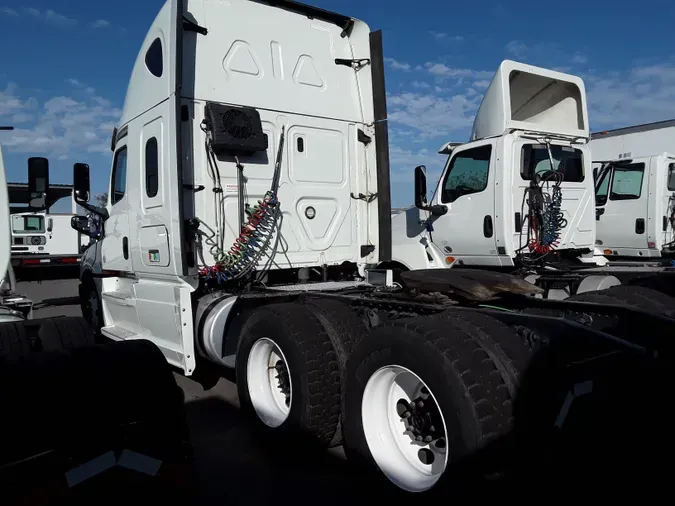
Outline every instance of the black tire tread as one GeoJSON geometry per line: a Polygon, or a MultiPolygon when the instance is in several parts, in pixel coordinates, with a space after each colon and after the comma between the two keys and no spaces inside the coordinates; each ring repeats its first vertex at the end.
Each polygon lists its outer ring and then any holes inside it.
{"type": "Polygon", "coordinates": [[[27,338],[25,329],[22,322],[7,322],[0,324],[0,358],[19,357],[26,356],[31,353],[31,345],[27,338]]]}
{"type": "Polygon", "coordinates": [[[462,380],[466,398],[469,399],[474,411],[474,417],[480,427],[479,445],[483,445],[506,433],[513,425],[512,406],[512,399],[507,386],[499,370],[479,342],[466,330],[466,322],[456,322],[451,319],[426,318],[413,318],[407,321],[399,320],[392,325],[400,326],[420,337],[422,345],[434,347],[437,352],[446,358],[448,363],[462,380]]]}
{"type": "Polygon", "coordinates": [[[341,409],[338,426],[329,446],[333,447],[341,445],[343,439],[342,430],[342,414],[344,407],[344,393],[347,363],[354,349],[367,335],[369,330],[365,323],[354,311],[349,305],[341,301],[327,298],[318,298],[308,300],[307,306],[319,320],[330,338],[338,360],[340,379],[340,387],[341,409]]]}
{"type": "Polygon", "coordinates": [[[43,351],[52,351],[69,350],[79,348],[96,344],[94,335],[90,326],[84,318],[80,317],[58,317],[60,318],[46,319],[42,322],[37,336],[43,351]]]}
{"type": "Polygon", "coordinates": [[[570,301],[625,305],[631,306],[651,314],[658,314],[670,317],[675,317],[675,299],[667,295],[652,289],[637,286],[623,285],[618,285],[605,290],[586,292],[569,297],[570,301]]]}
{"type": "Polygon", "coordinates": [[[509,375],[503,380],[509,384],[510,397],[515,398],[522,373],[526,370],[533,352],[515,331],[507,325],[483,313],[472,311],[456,311],[448,310],[437,316],[452,320],[481,345],[490,356],[489,358],[497,362],[497,366],[502,372],[502,376],[509,375]]]}
{"type": "Polygon", "coordinates": [[[317,443],[327,446],[332,440],[339,422],[341,407],[340,370],[337,357],[328,334],[312,311],[301,305],[293,302],[272,304],[257,309],[242,327],[240,343],[244,341],[255,326],[262,324],[269,326],[271,319],[280,319],[287,335],[297,346],[307,368],[308,386],[307,396],[309,417],[301,429],[310,434],[317,443]]]}

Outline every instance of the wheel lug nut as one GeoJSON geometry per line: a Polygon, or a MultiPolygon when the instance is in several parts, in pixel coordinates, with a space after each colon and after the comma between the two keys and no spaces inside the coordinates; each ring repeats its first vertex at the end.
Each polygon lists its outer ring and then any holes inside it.
{"type": "Polygon", "coordinates": [[[425,406],[424,405],[423,401],[420,400],[417,404],[417,406],[421,408],[425,406]]]}
{"type": "Polygon", "coordinates": [[[431,425],[429,428],[430,432],[435,432],[436,429],[435,426],[431,425]]]}
{"type": "Polygon", "coordinates": [[[419,436],[416,436],[416,441],[421,442],[423,439],[421,435],[417,435],[419,436]]]}

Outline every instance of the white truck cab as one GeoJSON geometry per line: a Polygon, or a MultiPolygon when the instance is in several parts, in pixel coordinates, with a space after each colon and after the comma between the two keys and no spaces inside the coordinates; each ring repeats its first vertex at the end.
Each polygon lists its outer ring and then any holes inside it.
{"type": "MultiPolygon", "coordinates": [[[[170,0],[163,6],[149,30],[132,71],[120,123],[113,134],[111,182],[100,249],[102,268],[109,276],[102,279],[101,298],[104,320],[103,334],[114,339],[149,338],[159,345],[169,362],[190,374],[195,368],[193,293],[208,283],[232,281],[254,271],[266,285],[315,278],[330,278],[329,272],[350,264],[356,273],[377,262],[382,233],[379,229],[380,206],[387,211],[383,231],[387,247],[390,214],[388,194],[377,203],[368,197],[377,189],[374,109],[370,65],[369,28],[360,21],[311,8],[292,4],[271,7],[254,1],[206,2],[170,0]],[[248,253],[232,264],[243,239],[240,230],[248,215],[280,201],[280,215],[259,223],[259,237],[265,236],[271,251],[254,259],[248,253]],[[256,19],[256,31],[251,30],[250,20],[256,19]]],[[[79,203],[88,205],[88,167],[79,165],[75,172],[79,203]]]]}
{"type": "MultiPolygon", "coordinates": [[[[32,317],[33,302],[25,296],[16,292],[16,278],[10,261],[11,253],[11,234],[13,219],[11,212],[1,146],[0,147],[0,239],[0,256],[0,323],[21,321],[32,317]]],[[[48,165],[39,158],[30,158],[28,165],[28,184],[29,192],[33,197],[31,205],[35,209],[44,208],[49,186],[48,165]]]]}
{"type": "Polygon", "coordinates": [[[625,258],[653,259],[672,255],[675,251],[675,120],[600,132],[592,134],[591,146],[596,184],[596,226],[597,230],[596,247],[610,259],[625,258]]]}
{"type": "Polygon", "coordinates": [[[578,77],[507,60],[500,65],[476,114],[469,143],[447,143],[439,152],[447,156],[447,162],[429,205],[426,201],[426,178],[423,166],[416,169],[416,206],[393,217],[393,261],[408,269],[449,267],[456,265],[495,267],[513,267],[552,253],[571,259],[593,262],[595,223],[593,212],[593,180],[590,169],[589,132],[584,82],[578,77]]]}

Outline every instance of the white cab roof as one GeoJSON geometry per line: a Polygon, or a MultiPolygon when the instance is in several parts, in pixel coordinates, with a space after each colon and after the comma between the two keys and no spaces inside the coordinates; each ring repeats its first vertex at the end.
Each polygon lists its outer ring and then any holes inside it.
{"type": "Polygon", "coordinates": [[[502,135],[514,130],[522,130],[589,138],[589,132],[585,85],[580,77],[505,59],[497,70],[476,114],[470,140],[475,140],[502,135]]]}

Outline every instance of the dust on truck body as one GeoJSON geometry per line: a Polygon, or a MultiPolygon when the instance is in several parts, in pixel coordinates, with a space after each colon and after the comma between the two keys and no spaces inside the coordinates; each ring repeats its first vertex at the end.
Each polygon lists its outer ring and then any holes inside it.
{"type": "Polygon", "coordinates": [[[116,340],[147,339],[159,346],[167,361],[189,375],[195,373],[196,355],[234,370],[242,409],[269,431],[306,437],[323,446],[344,445],[349,460],[380,471],[384,483],[412,492],[432,491],[456,456],[468,455],[510,429],[518,378],[532,351],[527,343],[542,342],[566,329],[594,340],[596,347],[571,350],[567,356],[587,365],[613,348],[621,356],[633,349],[623,339],[639,325],[652,325],[656,334],[670,328],[668,318],[616,307],[617,293],[597,295],[596,304],[545,301],[531,297],[542,290],[514,276],[484,271],[455,275],[455,270],[405,272],[400,286],[389,283],[392,271],[373,268],[391,257],[388,147],[381,34],[358,20],[291,1],[267,3],[255,1],[206,2],[170,0],[163,6],[146,36],[134,66],[119,127],[113,132],[111,186],[105,211],[89,205],[89,170],[86,164],[74,164],[75,193],[79,204],[104,218],[103,236],[91,251],[100,253],[100,268],[82,269],[81,293],[91,293],[100,282],[102,334],[116,340]],[[610,312],[617,322],[612,340],[593,327],[558,317],[562,311],[610,312]],[[546,316],[525,313],[530,305],[554,312],[546,316]],[[469,389],[472,378],[486,388],[469,389]],[[457,433],[448,439],[448,423],[457,433]]]}

